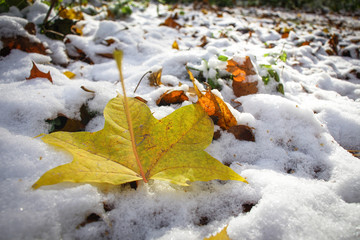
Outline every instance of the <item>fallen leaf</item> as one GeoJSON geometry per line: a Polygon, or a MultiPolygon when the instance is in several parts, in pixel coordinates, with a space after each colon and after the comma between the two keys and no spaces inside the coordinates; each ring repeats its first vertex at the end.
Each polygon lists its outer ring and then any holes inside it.
{"type": "Polygon", "coordinates": [[[198,103],[212,119],[217,125],[224,129],[228,129],[233,126],[237,125],[237,122],[235,118],[224,101],[219,97],[212,93],[210,89],[206,91],[205,95],[200,92],[196,85],[196,84],[195,80],[190,70],[188,68],[187,70],[188,72],[191,80],[192,80],[194,86],[195,92],[198,97],[198,103]]]}
{"type": "Polygon", "coordinates": [[[28,33],[32,35],[36,35],[36,27],[34,23],[30,22],[28,22],[24,27],[24,28],[28,33]]]}
{"type": "Polygon", "coordinates": [[[71,8],[69,9],[65,8],[61,6],[59,9],[59,16],[63,18],[74,20],[82,20],[84,19],[82,11],[77,11],[71,8]]]}
{"type": "Polygon", "coordinates": [[[109,101],[104,110],[105,125],[102,130],[95,132],[80,132],[76,133],[60,132],[49,134],[42,137],[43,141],[68,151],[75,157],[72,162],[47,171],[33,186],[35,189],[45,185],[56,184],[62,182],[86,182],[107,183],[116,185],[139,180],[146,182],[151,179],[165,180],[175,184],[186,186],[193,181],[207,181],[215,179],[248,182],[231,169],[221,163],[206,152],[205,148],[211,144],[213,133],[213,123],[200,106],[196,104],[188,105],[176,110],[165,118],[158,120],[154,117],[147,105],[133,98],[127,98],[121,68],[122,51],[115,51],[114,55],[120,72],[120,78],[124,94],[124,97],[120,95],[109,101]]]}
{"type": "Polygon", "coordinates": [[[185,101],[189,100],[189,98],[188,98],[183,90],[174,90],[172,91],[167,91],[163,94],[160,97],[156,102],[157,105],[160,106],[167,106],[173,104],[179,104],[185,101]]]}
{"type": "Polygon", "coordinates": [[[16,49],[21,50],[25,52],[32,53],[38,53],[43,55],[47,55],[46,49],[44,45],[40,42],[34,42],[27,38],[22,36],[16,36],[12,38],[10,37],[1,37],[2,46],[0,54],[0,56],[6,56],[10,53],[12,49],[16,49]]]}
{"type": "Polygon", "coordinates": [[[230,240],[230,239],[227,233],[227,227],[229,226],[225,226],[220,232],[215,235],[208,238],[204,238],[204,240],[230,240]]]}
{"type": "Polygon", "coordinates": [[[252,131],[252,128],[249,127],[245,125],[238,125],[230,127],[227,131],[233,134],[234,135],[236,139],[241,140],[247,141],[251,141],[255,142],[255,137],[252,131]]]}
{"type": "Polygon", "coordinates": [[[151,73],[149,77],[150,86],[160,86],[162,84],[161,79],[162,72],[162,68],[161,67],[158,71],[154,72],[151,73]]]}
{"type": "Polygon", "coordinates": [[[232,59],[228,60],[227,69],[225,69],[233,75],[233,81],[232,85],[234,94],[238,97],[246,95],[253,94],[258,92],[258,90],[257,85],[258,81],[252,82],[247,81],[247,76],[250,75],[255,75],[256,73],[250,58],[246,56],[244,63],[240,64],[232,59]]]}
{"type": "Polygon", "coordinates": [[[174,20],[174,18],[170,16],[170,17],[167,18],[164,22],[165,23],[161,23],[160,26],[165,26],[173,28],[178,29],[182,28],[182,26],[174,20]]]}
{"type": "Polygon", "coordinates": [[[256,75],[256,72],[249,56],[246,56],[245,59],[244,63],[240,64],[232,59],[228,60],[227,70],[226,68],[226,70],[236,76],[237,74],[235,73],[239,70],[240,70],[244,71],[246,75],[256,75]]]}
{"type": "Polygon", "coordinates": [[[208,44],[207,38],[204,34],[203,38],[202,36],[200,40],[201,42],[201,44],[196,46],[201,47],[202,47],[202,48],[208,44]]]}
{"type": "Polygon", "coordinates": [[[66,71],[62,73],[70,79],[74,78],[76,75],[76,74],[70,71],[66,71]]]}
{"type": "Polygon", "coordinates": [[[89,122],[95,115],[94,113],[90,112],[86,105],[83,104],[79,110],[80,114],[80,119],[73,119],[69,118],[65,115],[60,113],[58,115],[55,119],[49,119],[45,121],[50,124],[50,128],[49,131],[50,133],[59,131],[72,132],[84,131],[86,126],[89,122]]]}
{"type": "Polygon", "coordinates": [[[172,48],[175,49],[179,50],[179,47],[177,41],[175,40],[172,45],[172,48]]]}
{"type": "Polygon", "coordinates": [[[282,32],[281,38],[288,38],[289,34],[289,32],[284,32],[283,34],[282,32]]]}
{"type": "Polygon", "coordinates": [[[154,118],[149,108],[143,103],[133,98],[128,98],[130,112],[134,134],[134,140],[130,135],[124,105],[124,97],[119,96],[109,101],[104,110],[105,124],[103,129],[97,132],[79,132],[75,133],[63,132],[52,133],[42,137],[42,141],[68,151],[75,157],[72,162],[55,168],[48,171],[34,184],[33,188],[65,182],[86,182],[109,183],[115,185],[133,181],[155,179],[164,180],[177,184],[187,186],[189,181],[207,181],[215,179],[226,180],[236,180],[246,182],[246,180],[211,156],[203,150],[211,143],[213,134],[213,123],[199,105],[195,104],[185,106],[175,111],[166,117],[160,120],[154,118]],[[141,176],[139,167],[137,163],[135,150],[144,172],[145,179],[141,176]],[[131,148],[134,142],[135,149],[131,148]]]}
{"type": "Polygon", "coordinates": [[[51,78],[50,71],[47,73],[45,73],[39,70],[34,62],[33,61],[33,66],[31,70],[30,75],[26,80],[30,80],[36,78],[44,78],[48,79],[51,83],[53,83],[52,76],[51,78]]]}

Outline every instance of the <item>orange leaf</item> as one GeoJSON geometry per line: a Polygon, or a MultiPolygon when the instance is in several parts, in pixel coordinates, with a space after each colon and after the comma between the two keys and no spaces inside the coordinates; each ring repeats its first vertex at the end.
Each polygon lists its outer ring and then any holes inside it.
{"type": "Polygon", "coordinates": [[[9,52],[13,49],[17,49],[30,53],[37,53],[45,55],[47,55],[45,46],[40,42],[34,42],[32,41],[28,38],[22,36],[16,35],[18,36],[8,38],[6,37],[1,37],[0,40],[1,40],[3,45],[1,51],[0,55],[2,56],[6,56],[11,53],[9,52]]]}
{"type": "Polygon", "coordinates": [[[240,64],[232,59],[228,60],[227,71],[231,73],[235,76],[239,74],[240,73],[245,72],[245,75],[255,75],[256,73],[254,69],[253,65],[250,58],[247,55],[244,62],[245,63],[240,64]]]}
{"type": "Polygon", "coordinates": [[[51,83],[53,83],[52,78],[50,74],[50,70],[48,73],[45,73],[39,70],[35,64],[33,61],[33,66],[31,70],[30,76],[27,78],[25,79],[28,80],[36,78],[44,78],[48,79],[51,83]]]}
{"type": "Polygon", "coordinates": [[[195,81],[195,80],[191,72],[187,69],[188,72],[191,80],[192,80],[194,87],[196,93],[198,97],[199,98],[198,103],[213,120],[215,124],[219,126],[224,129],[228,129],[233,126],[237,125],[237,122],[235,118],[229,109],[224,101],[220,98],[212,93],[210,89],[209,88],[204,96],[197,87],[195,81]]]}
{"type": "Polygon", "coordinates": [[[160,26],[165,26],[177,29],[180,29],[182,26],[175,21],[172,17],[168,17],[164,22],[165,23],[161,23],[160,26]]]}
{"type": "Polygon", "coordinates": [[[167,91],[163,94],[160,97],[157,101],[156,104],[159,106],[166,106],[172,104],[178,104],[188,100],[190,99],[188,98],[183,90],[175,90],[173,91],[167,91]]]}
{"type": "Polygon", "coordinates": [[[232,59],[228,60],[227,71],[233,74],[233,83],[232,85],[235,96],[239,97],[242,96],[257,93],[258,89],[257,88],[257,82],[247,82],[245,78],[249,75],[255,75],[256,73],[250,58],[246,55],[245,61],[241,64],[240,64],[232,59]]]}

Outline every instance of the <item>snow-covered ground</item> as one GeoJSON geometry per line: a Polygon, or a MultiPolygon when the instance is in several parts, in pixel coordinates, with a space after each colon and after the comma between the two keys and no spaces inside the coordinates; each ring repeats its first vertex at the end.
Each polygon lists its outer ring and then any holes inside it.
{"type": "Polygon", "coordinates": [[[104,13],[94,16],[85,15],[85,20],[77,23],[83,27],[83,36],[68,35],[66,43],[49,39],[42,34],[31,35],[23,28],[29,21],[39,25],[45,17],[47,6],[38,2],[20,12],[16,8],[0,16],[0,37],[22,36],[46,44],[50,50],[48,55],[12,50],[9,55],[0,58],[0,239],[202,239],[218,232],[228,224],[227,232],[231,239],[360,239],[360,160],[346,150],[360,150],[360,21],[355,18],[338,15],[319,16],[311,14],[255,9],[228,9],[221,16],[211,11],[194,11],[190,6],[168,12],[166,6],[159,5],[160,17],[154,3],[142,11],[136,8],[130,18],[114,21],[106,20],[104,13]],[[63,183],[34,190],[30,187],[48,170],[73,160],[68,153],[55,149],[34,136],[50,131],[49,119],[54,119],[60,115],[73,119],[80,119],[80,109],[83,104],[97,114],[86,126],[85,131],[96,131],[102,129],[104,122],[102,112],[107,102],[121,92],[115,60],[103,57],[117,48],[124,51],[123,69],[128,95],[144,98],[156,118],[162,118],[182,105],[156,106],[156,100],[171,86],[150,87],[146,76],[134,95],[133,91],[140,79],[147,71],[162,68],[162,82],[187,90],[192,84],[185,69],[186,65],[203,70],[204,76],[215,77],[217,68],[222,73],[226,68],[226,62],[219,60],[219,56],[237,59],[250,56],[258,74],[258,93],[237,98],[233,93],[230,81],[222,79],[218,80],[223,87],[219,94],[228,103],[238,122],[254,128],[255,142],[237,140],[232,134],[225,132],[206,149],[209,153],[247,179],[249,184],[232,181],[195,182],[189,187],[182,187],[159,181],[142,184],[135,190],[128,185],[120,186],[63,183]],[[272,80],[265,86],[260,76],[267,73],[262,64],[270,65],[279,75],[285,91],[285,96],[276,90],[277,82],[272,80]],[[54,84],[43,78],[28,80],[33,60],[44,73],[50,71],[54,84]],[[178,29],[159,25],[176,12],[181,13],[175,21],[184,27],[178,29]],[[65,51],[75,56],[78,48],[95,64],[69,58],[65,51]],[[339,35],[339,43],[332,46],[329,41],[334,33],[339,35]],[[289,36],[284,39],[278,29],[291,29],[289,36]],[[63,71],[72,71],[76,76],[70,80],[63,71]],[[277,57],[284,52],[288,55],[285,63],[277,57]],[[180,50],[171,47],[176,39],[180,50]],[[335,50],[339,55],[328,55],[335,50]],[[205,37],[208,43],[201,47],[205,37]]]}

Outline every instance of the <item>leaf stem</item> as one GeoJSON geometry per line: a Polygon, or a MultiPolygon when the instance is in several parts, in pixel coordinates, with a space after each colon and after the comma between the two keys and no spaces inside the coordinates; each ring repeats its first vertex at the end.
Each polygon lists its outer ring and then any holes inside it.
{"type": "Polygon", "coordinates": [[[128,101],[126,94],[125,85],[123,76],[122,71],[122,62],[123,52],[120,50],[115,50],[114,53],[114,58],[116,61],[118,69],[119,69],[120,79],[123,91],[124,99],[124,106],[127,120],[131,139],[132,147],[140,173],[141,177],[142,177],[144,182],[146,183],[148,182],[145,176],[139,157],[136,149],[136,145],[135,141],[134,132],[133,128],[132,123],[128,101]]]}

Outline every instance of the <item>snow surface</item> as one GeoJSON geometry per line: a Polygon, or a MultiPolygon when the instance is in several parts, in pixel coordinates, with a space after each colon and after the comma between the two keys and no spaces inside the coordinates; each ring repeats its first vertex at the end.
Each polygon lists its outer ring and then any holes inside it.
{"type": "Polygon", "coordinates": [[[359,48],[359,19],[328,14],[327,18],[311,14],[298,14],[256,9],[232,9],[219,17],[212,12],[193,11],[191,7],[183,7],[185,14],[179,16],[178,22],[187,26],[178,30],[159,25],[171,14],[165,6],[159,5],[161,17],[157,16],[156,5],[152,4],[144,11],[134,8],[133,14],[126,20],[110,21],[103,18],[104,14],[92,17],[87,15],[79,24],[84,26],[82,37],[73,35],[66,37],[71,41],[71,45],[50,39],[40,34],[33,36],[21,29],[29,21],[41,24],[47,10],[46,5],[38,2],[20,12],[15,8],[0,16],[0,36],[12,36],[16,33],[47,44],[52,53],[48,56],[14,50],[0,61],[0,239],[202,239],[218,232],[228,224],[228,235],[233,239],[360,239],[360,161],[346,150],[360,150],[360,80],[353,72],[360,73],[360,61],[356,52],[359,48]],[[103,127],[104,119],[101,114],[107,102],[121,92],[116,65],[113,60],[101,57],[97,53],[111,53],[116,48],[122,49],[124,53],[123,69],[128,95],[145,98],[155,117],[162,118],[181,106],[177,105],[158,107],[155,102],[170,86],[150,87],[144,79],[135,95],[133,91],[142,75],[148,71],[163,68],[162,82],[173,85],[184,84],[177,88],[186,89],[192,85],[186,72],[185,64],[203,70],[205,76],[214,77],[216,67],[222,72],[227,66],[216,58],[221,55],[240,60],[249,55],[258,71],[262,71],[260,64],[271,64],[279,74],[285,90],[285,96],[277,92],[275,82],[264,85],[258,75],[260,93],[236,98],[225,81],[222,91],[216,93],[228,103],[238,122],[254,128],[256,142],[239,141],[226,131],[206,149],[209,153],[247,179],[249,184],[232,181],[195,182],[189,187],[181,187],[158,181],[142,184],[135,190],[126,185],[118,186],[65,183],[33,190],[31,186],[45,171],[73,160],[68,153],[57,150],[34,137],[42,133],[48,133],[50,126],[44,120],[56,118],[59,113],[74,119],[80,119],[79,109],[85,102],[96,115],[86,127],[86,131],[97,131],[103,127]],[[341,35],[341,40],[351,50],[350,57],[330,56],[325,52],[327,28],[328,34],[336,33],[341,35]],[[40,78],[27,81],[33,60],[43,72],[50,71],[54,84],[40,78]],[[76,54],[75,46],[82,49],[96,64],[70,60],[65,52],[76,54]],[[289,55],[286,63],[263,54],[279,52],[283,50],[289,55]],[[296,28],[287,38],[281,38],[275,27],[296,28]],[[265,14],[285,18],[276,26],[274,18],[258,17],[265,14]],[[328,20],[343,22],[342,28],[338,29],[328,24],[328,20]],[[70,80],[62,73],[67,70],[75,73],[76,77],[70,80]],[[203,48],[199,47],[203,36],[207,36],[208,44],[203,48]],[[298,47],[298,43],[310,39],[310,45],[298,47]],[[108,46],[103,42],[110,37],[116,42],[108,46]],[[178,42],[180,50],[172,49],[174,39],[178,42]],[[265,42],[277,45],[271,49],[265,48],[265,42]],[[81,85],[96,93],[83,91],[81,85]],[[301,19],[306,22],[296,26],[301,19]],[[221,33],[227,34],[227,38],[221,37],[221,33]],[[208,69],[203,60],[208,62],[208,69]],[[249,29],[253,31],[250,38],[249,29]]]}

